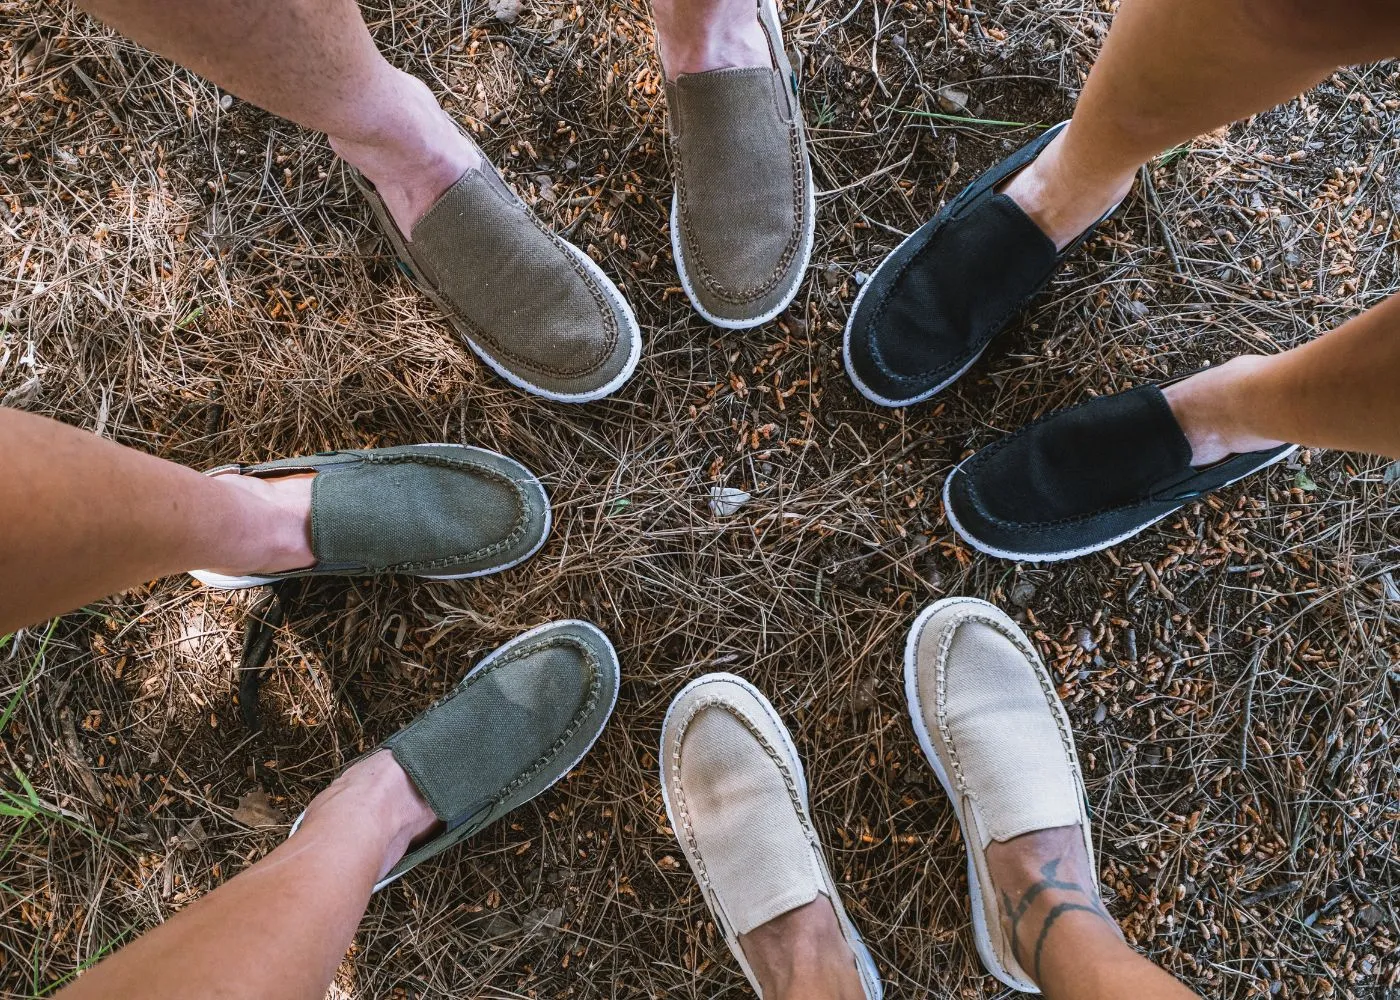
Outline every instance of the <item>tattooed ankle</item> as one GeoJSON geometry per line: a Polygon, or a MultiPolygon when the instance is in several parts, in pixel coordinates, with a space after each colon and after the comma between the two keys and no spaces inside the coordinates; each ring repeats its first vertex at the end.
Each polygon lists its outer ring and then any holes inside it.
{"type": "Polygon", "coordinates": [[[1029,970],[1034,981],[1040,983],[1043,952],[1051,929],[1066,913],[1083,912],[1097,916],[1117,932],[1117,925],[1105,908],[1092,881],[1087,885],[1075,877],[1058,877],[1062,859],[1056,858],[1045,863],[1040,870],[1040,876],[1023,894],[1018,904],[1013,904],[1008,892],[1001,891],[1004,912],[1010,927],[1012,952],[1025,968],[1030,957],[1029,970]],[[1030,915],[1035,903],[1046,893],[1066,894],[1069,899],[1053,899],[1051,907],[1042,915],[1030,915]],[[1023,933],[1034,931],[1039,926],[1031,956],[1023,951],[1023,933]]]}

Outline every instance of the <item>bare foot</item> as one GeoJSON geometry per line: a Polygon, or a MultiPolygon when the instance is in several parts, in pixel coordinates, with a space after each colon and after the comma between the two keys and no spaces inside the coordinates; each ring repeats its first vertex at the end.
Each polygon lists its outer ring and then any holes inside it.
{"type": "Polygon", "coordinates": [[[766,35],[758,20],[754,0],[653,0],[656,27],[664,71],[670,81],[680,75],[727,68],[768,67],[773,65],[766,35]]]}
{"type": "Polygon", "coordinates": [[[385,845],[383,861],[379,874],[381,879],[414,845],[439,828],[441,822],[389,750],[381,750],[353,764],[311,801],[301,826],[311,829],[321,823],[343,823],[347,821],[363,825],[367,836],[377,836],[385,845]]]}
{"type": "Polygon", "coordinates": [[[238,534],[233,548],[242,555],[237,565],[210,567],[211,571],[234,576],[267,574],[307,568],[317,563],[311,547],[311,493],[315,473],[266,478],[229,473],[212,477],[214,482],[238,494],[240,508],[248,511],[242,525],[229,525],[227,529],[238,534]]]}
{"type": "Polygon", "coordinates": [[[1036,832],[989,845],[986,856],[992,881],[1001,897],[1004,930],[1013,945],[1013,950],[1024,971],[1038,984],[1043,982],[1041,965],[1047,943],[1072,924],[1079,933],[1106,934],[1121,942],[1121,933],[1099,898],[1096,875],[1091,871],[1079,827],[1061,827],[1036,832]]]}
{"type": "Polygon", "coordinates": [[[1238,427],[1233,414],[1241,383],[1270,362],[1265,356],[1245,355],[1206,369],[1186,379],[1163,388],[1163,393],[1192,449],[1192,464],[1199,467],[1217,462],[1232,455],[1278,447],[1286,442],[1260,437],[1238,427]]]}
{"type": "Polygon", "coordinates": [[[864,989],[856,969],[854,957],[842,934],[832,905],[823,895],[811,902],[781,915],[740,938],[741,946],[763,990],[764,1000],[865,1000],[864,989]]]}
{"type": "Polygon", "coordinates": [[[421,81],[397,70],[387,70],[394,75],[387,89],[396,95],[395,104],[385,107],[375,117],[383,124],[376,135],[349,138],[329,135],[330,144],[337,154],[362,172],[375,187],[405,238],[411,237],[412,228],[442,194],[469,169],[489,168],[476,145],[458,128],[421,81]]]}
{"type": "Polygon", "coordinates": [[[1053,139],[1035,159],[1006,183],[1001,192],[1011,197],[1061,251],[1126,196],[1132,185],[1134,174],[1092,187],[1086,186],[1080,172],[1066,168],[1061,159],[1063,144],[1070,125],[1053,139]]]}

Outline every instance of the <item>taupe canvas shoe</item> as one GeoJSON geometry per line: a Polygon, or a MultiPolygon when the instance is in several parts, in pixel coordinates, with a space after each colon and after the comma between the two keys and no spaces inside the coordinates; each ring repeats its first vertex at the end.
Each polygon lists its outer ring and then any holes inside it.
{"type": "Polygon", "coordinates": [[[682,285],[696,310],[708,321],[723,328],[744,329],[770,321],[786,309],[798,291],[812,251],[815,220],[814,189],[797,92],[797,78],[783,46],[775,0],[757,0],[757,13],[768,40],[774,67],[736,68],[681,75],[666,85],[672,140],[675,183],[670,223],[673,251],[682,285]]]}
{"type": "Polygon", "coordinates": [[[403,235],[371,183],[349,167],[410,278],[440,307],[449,323],[486,364],[513,385],[556,402],[585,402],[607,396],[624,384],[634,371],[641,353],[641,334],[633,312],[617,288],[588,255],[544,226],[488,165],[465,172],[414,226],[410,238],[403,235]]]}
{"type": "Polygon", "coordinates": [[[274,574],[236,577],[198,570],[190,574],[211,588],[242,589],[302,576],[406,574],[434,579],[459,579],[496,573],[524,562],[545,543],[552,521],[549,499],[537,478],[521,464],[489,450],[462,445],[424,444],[379,449],[335,451],[248,466],[230,465],[211,470],[205,475],[238,474],[265,478],[314,472],[311,501],[311,550],[317,561],[307,568],[274,574]]]}
{"type": "Polygon", "coordinates": [[[972,598],[950,598],[936,602],[921,613],[910,631],[905,656],[905,685],[913,723],[921,747],[953,805],[968,852],[968,872],[975,942],[984,966],[1001,982],[1021,992],[1040,992],[1013,955],[1012,944],[1003,931],[1001,903],[990,877],[985,852],[992,841],[1004,842],[1024,834],[1057,827],[1080,826],[1091,871],[1096,871],[1083,783],[1069,722],[1051,677],[1032,646],[1012,620],[993,605],[972,598]]]}
{"type": "MultiPolygon", "coordinates": [[[[415,866],[467,838],[544,792],[572,770],[601,734],[613,710],[619,686],[619,663],[610,641],[594,624],[568,619],[538,627],[506,643],[480,661],[446,697],[375,749],[388,749],[443,824],[437,834],[410,851],[374,888],[380,890],[415,866]]],[[[290,833],[294,835],[302,820],[299,816],[290,833]]]]}
{"type": "Polygon", "coordinates": [[[880,1000],[884,990],[873,960],[844,909],[810,817],[808,791],[802,766],[787,730],[768,700],[745,680],[729,674],[715,672],[690,683],[676,696],[664,721],[661,744],[661,780],[667,816],[726,942],[759,997],[763,995],[738,938],[777,917],[824,895],[832,905],[868,998],[880,1000]]]}

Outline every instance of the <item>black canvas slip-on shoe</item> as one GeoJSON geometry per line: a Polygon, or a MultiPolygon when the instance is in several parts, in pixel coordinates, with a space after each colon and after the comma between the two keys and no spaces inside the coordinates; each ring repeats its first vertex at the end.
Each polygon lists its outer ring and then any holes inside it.
{"type": "Polygon", "coordinates": [[[851,381],[866,398],[882,406],[901,407],[926,400],[953,383],[974,364],[991,342],[1049,281],[1063,260],[1118,208],[1117,203],[1062,251],[1010,197],[996,190],[1037,157],[1067,123],[1054,126],[976,179],[930,221],[919,228],[886,257],[860,289],[844,333],[844,364],[851,381]]]}
{"type": "Polygon", "coordinates": [[[1002,558],[1030,561],[1056,561],[1078,557],[1119,544],[1193,501],[1283,459],[1297,450],[1295,444],[1235,455],[1201,468],[1190,465],[1191,447],[1158,384],[1098,398],[1050,414],[967,458],[950,473],[944,485],[944,507],[955,532],[978,551],[1002,558]]]}

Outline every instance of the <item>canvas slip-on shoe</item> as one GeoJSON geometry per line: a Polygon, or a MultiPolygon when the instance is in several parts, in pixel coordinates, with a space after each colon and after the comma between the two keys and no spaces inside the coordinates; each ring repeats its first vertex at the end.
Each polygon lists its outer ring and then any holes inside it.
{"type": "MultiPolygon", "coordinates": [[[[564,620],[543,625],[514,638],[482,659],[448,695],[375,749],[388,749],[442,823],[441,832],[407,853],[374,888],[379,891],[417,865],[468,838],[547,790],[570,772],[599,738],[615,706],[621,672],[616,654],[605,634],[588,621],[564,620]]],[[[288,836],[295,835],[305,813],[295,821],[288,836]]]]}
{"type": "Polygon", "coordinates": [[[488,163],[467,171],[433,204],[405,238],[372,184],[354,169],[349,168],[410,279],[437,304],[452,327],[490,368],[510,383],[543,398],[563,402],[587,402],[609,395],[631,378],[641,354],[641,334],[633,312],[617,287],[588,255],[547,228],[507,186],[488,163]]]}
{"type": "Polygon", "coordinates": [[[775,0],[757,0],[757,16],[768,40],[773,66],[723,69],[682,75],[666,84],[675,183],[670,220],[673,252],[682,285],[695,309],[712,324],[729,329],[749,328],[771,320],[787,308],[798,291],[811,255],[815,229],[815,195],[797,89],[797,77],[783,45],[775,0]]]}
{"type": "Polygon", "coordinates": [[[1057,561],[1085,555],[1120,543],[1199,498],[1286,458],[1296,449],[1292,445],[1235,455],[1202,468],[1190,465],[1192,450],[1159,385],[1148,385],[1089,401],[1048,415],[967,458],[948,475],[944,487],[944,508],[956,533],[980,552],[1002,558],[1033,561],[1057,561]]]}
{"type": "Polygon", "coordinates": [[[880,1000],[884,989],[872,957],[846,913],[810,817],[808,789],[801,762],[785,726],[768,700],[749,683],[731,674],[715,673],[696,679],[679,692],[668,711],[662,729],[660,773],[667,817],[726,942],[759,998],[762,989],[743,951],[740,936],[790,911],[824,896],[832,905],[868,1000],[880,1000]]]}
{"type": "Polygon", "coordinates": [[[843,342],[844,365],[853,384],[868,399],[882,406],[903,407],[928,399],[960,378],[1024,307],[1047,284],[1065,257],[1082,243],[1118,206],[1114,206],[1061,252],[1014,200],[996,189],[1035,159],[1068,122],[1056,125],[977,178],[929,221],[908,237],[884,259],[861,288],[848,319],[843,342]]]}
{"type": "Polygon", "coordinates": [[[230,576],[203,570],[190,571],[203,584],[220,589],[244,589],[295,577],[403,574],[435,579],[458,579],[496,573],[522,563],[540,549],[549,534],[552,517],[548,497],[538,479],[521,464],[487,449],[451,444],[424,444],[376,449],[334,451],[247,466],[231,465],[210,470],[206,475],[236,474],[267,478],[315,472],[311,493],[311,548],[317,562],[306,568],[262,575],[230,576]]]}
{"type": "Polygon", "coordinates": [[[1002,924],[1002,901],[991,879],[985,851],[992,841],[1004,842],[1034,831],[1078,825],[1092,872],[1097,872],[1082,778],[1069,722],[1047,669],[1014,622],[993,605],[972,598],[950,598],[936,602],[921,613],[911,629],[905,650],[905,689],[918,743],[954,808],[968,855],[967,870],[975,944],[985,968],[1001,982],[1021,992],[1040,992],[1017,960],[1002,924]]]}

